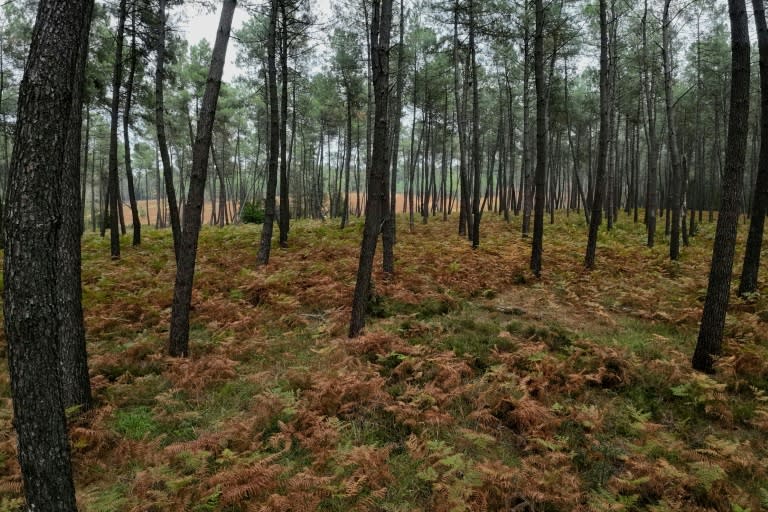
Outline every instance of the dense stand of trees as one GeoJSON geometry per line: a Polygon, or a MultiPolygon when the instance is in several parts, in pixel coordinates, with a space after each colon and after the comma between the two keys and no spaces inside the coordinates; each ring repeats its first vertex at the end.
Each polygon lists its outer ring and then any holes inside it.
{"type": "Polygon", "coordinates": [[[758,292],[758,269],[768,190],[766,28],[762,0],[753,0],[760,65],[760,87],[750,88],[750,49],[745,0],[729,0],[730,30],[723,22],[722,5],[709,2],[563,2],[338,0],[321,28],[313,3],[303,0],[256,1],[236,35],[240,75],[227,84],[221,81],[236,1],[225,0],[215,45],[204,40],[192,47],[172,28],[183,11],[178,1],[124,0],[114,3],[44,0],[3,3],[0,35],[0,184],[8,190],[0,203],[5,252],[5,320],[21,460],[30,507],[45,510],[75,510],[63,407],[89,408],[91,402],[81,305],[79,239],[84,230],[110,232],[110,256],[119,259],[121,236],[130,222],[134,245],[141,244],[141,224],[172,228],[177,268],[168,353],[189,356],[188,331],[198,234],[203,222],[220,226],[241,220],[243,211],[264,210],[264,220],[256,262],[269,264],[274,223],[278,223],[280,247],[288,249],[291,218],[338,219],[343,230],[355,215],[365,219],[349,334],[356,337],[364,326],[377,241],[381,234],[386,276],[396,279],[396,213],[408,213],[410,231],[417,231],[416,214],[423,223],[456,219],[458,234],[480,247],[483,215],[500,215],[524,237],[532,236],[530,269],[537,277],[547,269],[545,221],[556,222],[555,211],[583,213],[587,228],[585,267],[599,266],[597,243],[601,227],[612,229],[616,222],[644,222],[649,248],[664,239],[672,260],[680,258],[701,222],[717,220],[713,263],[693,367],[710,373],[720,348],[733,268],[737,225],[742,214],[752,216],[739,294],[758,292]],[[760,103],[759,115],[748,106],[760,103]]]}
{"type": "MultiPolygon", "coordinates": [[[[599,61],[595,50],[600,27],[592,5],[451,1],[394,5],[392,60],[391,190],[399,200],[391,209],[403,208],[424,221],[457,211],[461,232],[475,238],[474,226],[488,211],[518,220],[524,236],[533,235],[535,268],[546,250],[533,221],[559,209],[592,210],[600,155],[599,61]],[[401,116],[392,114],[399,103],[401,116]]],[[[341,223],[363,213],[372,140],[369,43],[370,5],[350,1],[335,11],[322,50],[316,47],[317,15],[308,1],[261,2],[238,32],[238,58],[242,75],[222,89],[222,103],[228,111],[216,122],[212,152],[213,179],[206,184],[206,223],[221,224],[239,221],[242,205],[253,202],[266,210],[265,241],[270,219],[280,227],[280,244],[286,246],[290,217],[338,218],[341,223]]],[[[695,215],[683,230],[681,217],[690,209],[713,213],[719,206],[727,112],[728,34],[717,5],[667,3],[608,7],[608,115],[604,220],[612,226],[621,210],[644,211],[650,246],[657,240],[656,219],[662,219],[674,254],[678,237],[695,233],[695,215]]],[[[140,241],[140,223],[178,228],[189,181],[194,122],[200,107],[210,46],[204,41],[192,47],[165,27],[165,13],[173,24],[181,9],[174,3],[128,0],[96,8],[92,51],[100,56],[89,64],[86,101],[88,166],[82,173],[83,216],[87,227],[134,224],[134,244],[140,241]],[[105,136],[107,119],[123,120],[123,129],[110,129],[120,144],[105,136]],[[120,74],[115,84],[106,79],[106,68],[120,74]],[[114,217],[108,212],[115,199],[122,207],[114,217]]],[[[0,103],[7,126],[12,126],[18,75],[24,60],[14,61],[9,43],[4,46],[0,103]]],[[[758,154],[750,149],[740,202],[742,213],[752,209],[758,154]]],[[[25,44],[13,34],[33,17],[16,6],[5,6],[7,41],[25,44]]],[[[12,137],[5,129],[2,144],[12,150],[12,137]]],[[[748,122],[752,133],[759,131],[754,114],[748,122]]]]}

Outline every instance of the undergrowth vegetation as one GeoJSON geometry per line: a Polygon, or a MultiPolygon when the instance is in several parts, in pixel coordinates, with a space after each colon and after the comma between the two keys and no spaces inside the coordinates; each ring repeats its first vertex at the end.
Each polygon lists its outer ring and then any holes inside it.
{"type": "MultiPolygon", "coordinates": [[[[84,299],[92,381],[97,407],[88,413],[71,415],[71,439],[79,504],[82,511],[446,511],[479,510],[554,511],[760,511],[768,507],[768,298],[733,299],[726,329],[725,352],[713,377],[688,369],[706,283],[714,226],[705,224],[677,263],[666,260],[667,247],[645,248],[643,227],[623,220],[610,232],[601,231],[597,271],[583,271],[585,222],[574,214],[546,227],[543,277],[535,280],[527,270],[530,246],[517,229],[488,214],[484,220],[482,246],[473,252],[455,233],[455,223],[434,222],[398,234],[396,277],[390,281],[377,271],[366,334],[350,341],[346,335],[362,223],[341,230],[329,223],[298,221],[292,227],[289,250],[277,249],[268,267],[254,267],[260,229],[253,225],[203,229],[193,301],[190,359],[165,357],[174,268],[170,232],[147,232],[142,247],[127,249],[121,261],[108,260],[107,240],[89,235],[84,240],[84,299]]],[[[0,370],[0,511],[14,511],[23,505],[6,364],[0,370]]]]}

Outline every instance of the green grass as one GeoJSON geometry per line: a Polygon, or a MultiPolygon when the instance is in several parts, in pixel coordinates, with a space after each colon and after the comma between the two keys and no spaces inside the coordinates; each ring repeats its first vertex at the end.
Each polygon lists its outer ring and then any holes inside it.
{"type": "Polygon", "coordinates": [[[116,431],[127,438],[136,441],[156,437],[160,431],[160,424],[155,420],[151,409],[146,406],[133,407],[120,409],[115,412],[114,426],[116,431]]]}

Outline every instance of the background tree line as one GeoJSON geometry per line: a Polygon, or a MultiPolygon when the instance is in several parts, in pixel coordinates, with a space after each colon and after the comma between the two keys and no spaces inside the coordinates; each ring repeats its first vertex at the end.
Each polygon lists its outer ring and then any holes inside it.
{"type": "MultiPolygon", "coordinates": [[[[477,209],[511,217],[521,215],[521,233],[530,234],[536,162],[545,161],[542,190],[548,215],[558,209],[581,211],[592,204],[598,155],[599,112],[596,4],[544,4],[541,31],[542,91],[535,89],[535,6],[502,1],[441,1],[396,5],[392,51],[393,94],[400,102],[399,130],[392,183],[411,225],[456,211],[474,216],[475,182],[479,182],[477,209]],[[535,114],[547,106],[544,133],[535,133],[535,114]],[[545,141],[545,158],[537,159],[539,140],[545,141]],[[473,101],[473,86],[477,86],[477,107],[473,101]]],[[[722,3],[667,4],[668,43],[663,45],[664,3],[614,4],[609,7],[611,113],[607,146],[605,217],[609,228],[622,210],[649,224],[662,217],[664,234],[674,238],[695,233],[695,223],[711,219],[718,206],[728,103],[728,35],[722,3]],[[675,197],[685,198],[687,227],[675,235],[675,197]],[[670,146],[668,117],[673,119],[675,150],[670,146]],[[671,108],[665,108],[665,86],[671,88],[671,108]]],[[[118,229],[140,224],[162,227],[172,223],[164,172],[168,164],[179,214],[189,182],[192,122],[199,108],[211,48],[206,39],[191,47],[173,27],[182,9],[171,1],[166,8],[171,16],[163,51],[165,83],[164,103],[167,164],[157,141],[155,72],[158,63],[157,2],[129,0],[95,6],[86,82],[81,179],[85,227],[91,230],[109,230],[109,168],[117,166],[118,229]],[[111,130],[110,116],[116,114],[122,126],[111,130]],[[120,69],[118,84],[107,78],[120,69]],[[110,131],[117,133],[118,143],[110,142],[110,131]]],[[[367,166],[372,148],[372,90],[369,77],[368,10],[362,2],[335,3],[330,21],[319,27],[307,1],[279,4],[274,32],[278,110],[278,174],[275,204],[284,209],[282,217],[346,218],[363,212],[367,166]]],[[[264,5],[254,4],[236,36],[240,76],[223,87],[212,147],[212,178],[206,186],[206,223],[237,223],[245,203],[269,204],[270,132],[269,62],[270,14],[264,5]]],[[[3,128],[2,169],[6,171],[12,150],[16,96],[34,15],[33,2],[3,5],[0,102],[3,128]]],[[[757,164],[759,116],[754,108],[749,120],[750,136],[747,171],[740,201],[744,212],[751,207],[757,164]]],[[[650,229],[648,243],[654,244],[656,229],[650,229]]],[[[472,235],[472,223],[461,229],[472,235]]]]}

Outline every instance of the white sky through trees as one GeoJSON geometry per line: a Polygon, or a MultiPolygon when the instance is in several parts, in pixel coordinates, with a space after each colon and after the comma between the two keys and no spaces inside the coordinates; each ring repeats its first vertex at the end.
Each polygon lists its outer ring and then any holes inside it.
{"type": "MultiPolygon", "coordinates": [[[[195,6],[190,5],[183,7],[184,19],[178,25],[179,30],[184,34],[190,45],[196,44],[201,40],[206,38],[213,47],[220,14],[221,8],[219,4],[214,12],[206,12],[195,6]]],[[[236,63],[237,50],[231,41],[227,54],[227,61],[225,65],[223,77],[225,81],[230,81],[242,71],[236,63]]],[[[317,16],[320,23],[327,21],[329,16],[331,0],[310,0],[310,4],[313,15],[317,16]]],[[[235,12],[232,28],[233,33],[241,27],[251,14],[240,2],[235,12]]]]}

